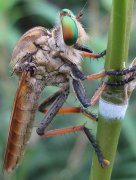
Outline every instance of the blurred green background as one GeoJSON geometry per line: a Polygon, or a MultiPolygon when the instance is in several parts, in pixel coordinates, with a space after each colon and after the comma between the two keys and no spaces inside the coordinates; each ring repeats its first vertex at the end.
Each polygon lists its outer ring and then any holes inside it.
{"type": "MultiPolygon", "coordinates": [[[[12,75],[12,70],[9,65],[11,57],[12,51],[17,41],[22,34],[29,29],[35,26],[43,26],[50,29],[57,23],[58,13],[61,9],[66,8],[70,9],[76,14],[82,9],[86,2],[86,0],[81,0],[75,1],[71,0],[67,1],[61,0],[51,0],[53,1],[41,0],[37,1],[31,0],[0,0],[0,180],[31,180],[29,179],[38,180],[72,180],[76,179],[81,180],[87,180],[89,176],[92,156],[92,148],[83,133],[78,133],[63,135],[45,139],[38,137],[35,131],[38,124],[43,115],[38,112],[35,122],[32,136],[21,165],[10,175],[3,175],[2,170],[4,154],[4,150],[6,142],[9,124],[11,110],[15,93],[17,87],[18,79],[15,75],[12,75]]],[[[136,124],[135,120],[136,112],[136,104],[135,100],[136,92],[134,92],[130,100],[128,111],[124,121],[119,143],[112,176],[111,180],[136,180],[136,124]]],[[[111,10],[111,0],[89,0],[86,7],[85,5],[83,18],[81,20],[84,27],[88,33],[90,38],[88,45],[96,52],[100,52],[106,48],[110,14],[111,10]]],[[[49,127],[52,129],[72,125],[85,123],[91,130],[95,136],[97,125],[82,115],[72,115],[56,115],[54,123],[49,127]]],[[[102,58],[98,61],[85,58],[83,64],[83,71],[87,74],[91,74],[97,72],[103,68],[104,62],[102,58]]],[[[131,38],[130,43],[129,58],[130,62],[136,55],[135,50],[136,52],[136,11],[134,7],[131,38]]],[[[91,97],[97,88],[99,87],[100,81],[94,81],[90,82],[84,82],[85,87],[89,97],[91,97]]],[[[80,105],[72,93],[64,106],[71,106],[80,105]]],[[[42,92],[41,101],[57,89],[53,87],[49,87],[42,92]]],[[[97,105],[90,109],[94,112],[97,113],[98,108],[97,105]]]]}

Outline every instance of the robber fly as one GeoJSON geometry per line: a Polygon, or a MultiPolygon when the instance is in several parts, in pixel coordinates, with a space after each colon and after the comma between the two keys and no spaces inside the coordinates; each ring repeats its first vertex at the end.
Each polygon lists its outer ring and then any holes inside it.
{"type": "Polygon", "coordinates": [[[86,41],[87,35],[79,20],[82,15],[75,16],[69,9],[63,9],[59,15],[59,25],[51,30],[50,31],[43,27],[35,27],[26,32],[20,39],[16,45],[12,54],[11,65],[14,71],[19,77],[19,83],[14,101],[12,112],[9,132],[4,163],[4,170],[7,172],[11,172],[19,163],[24,153],[27,144],[30,138],[36,112],[38,109],[38,103],[39,97],[43,89],[47,86],[58,86],[60,89],[54,94],[46,99],[39,107],[39,111],[44,112],[45,115],[42,121],[41,121],[37,130],[38,135],[46,137],[69,132],[82,131],[84,132],[92,144],[97,154],[99,162],[103,166],[107,165],[108,161],[103,159],[103,155],[89,130],[83,125],[76,126],[50,131],[45,131],[45,130],[51,122],[53,118],[57,113],[72,112],[81,112],[87,116],[95,120],[97,118],[85,109],[86,108],[91,105],[87,97],[81,81],[87,79],[80,69],[81,67],[82,56],[99,58],[105,55],[105,51],[99,54],[93,54],[92,50],[82,44],[86,41]],[[72,81],[72,85],[76,95],[82,106],[81,108],[61,108],[69,95],[70,83],[70,78],[72,81]],[[51,106],[48,110],[44,108],[51,106]]]}

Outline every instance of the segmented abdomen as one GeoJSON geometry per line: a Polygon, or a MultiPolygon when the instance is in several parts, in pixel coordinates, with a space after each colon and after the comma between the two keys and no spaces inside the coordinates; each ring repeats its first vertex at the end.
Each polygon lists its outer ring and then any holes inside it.
{"type": "Polygon", "coordinates": [[[17,90],[12,111],[10,128],[9,132],[8,141],[6,149],[4,164],[4,170],[9,173],[10,172],[16,167],[24,153],[25,148],[30,138],[31,133],[35,116],[36,111],[38,106],[38,102],[40,91],[38,92],[32,90],[30,85],[28,85],[28,74],[26,73],[24,73],[21,78],[19,86],[17,90]]]}

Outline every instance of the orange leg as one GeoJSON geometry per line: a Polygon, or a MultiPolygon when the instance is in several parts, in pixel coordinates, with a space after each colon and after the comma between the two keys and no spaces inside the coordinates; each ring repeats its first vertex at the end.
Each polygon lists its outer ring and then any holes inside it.
{"type": "MultiPolygon", "coordinates": [[[[80,107],[63,107],[65,108],[60,108],[60,109],[57,113],[57,114],[61,114],[74,113],[81,113],[87,117],[94,121],[97,121],[97,117],[85,109],[83,109],[80,107]]],[[[45,113],[48,111],[48,110],[49,109],[45,109],[40,112],[45,113]]]]}
{"type": "Polygon", "coordinates": [[[95,74],[89,75],[85,77],[85,80],[93,80],[101,78],[104,78],[106,75],[105,71],[101,71],[101,72],[95,74]]]}
{"type": "Polygon", "coordinates": [[[47,131],[46,130],[42,136],[46,137],[60,135],[64,134],[69,133],[79,132],[83,130],[84,126],[82,125],[78,125],[80,126],[73,126],[65,128],[58,129],[47,131]]]}
{"type": "Polygon", "coordinates": [[[106,51],[101,52],[103,53],[96,54],[88,52],[84,52],[86,51],[82,52],[81,51],[80,55],[85,57],[92,58],[97,58],[97,59],[102,57],[106,55],[106,51]]]}
{"type": "MultiPolygon", "coordinates": [[[[91,115],[90,115],[88,111],[83,109],[79,107],[62,108],[60,107],[64,104],[63,103],[67,97],[66,95],[68,95],[67,92],[69,90],[65,90],[64,93],[62,90],[55,93],[55,94],[49,97],[39,106],[39,110],[42,112],[46,113],[37,130],[37,132],[40,136],[45,137],[54,136],[62,134],[77,132],[81,132],[80,131],[84,132],[87,137],[91,143],[97,155],[99,163],[100,163],[102,167],[109,165],[109,161],[104,159],[101,151],[93,136],[88,128],[87,128],[83,125],[75,126],[59,129],[52,130],[48,131],[45,130],[51,122],[54,116],[58,113],[77,113],[81,112],[85,115],[89,117],[93,116],[91,115]],[[45,108],[50,105],[52,106],[47,111],[45,108]],[[61,102],[61,106],[60,104],[61,102]]],[[[102,86],[102,90],[98,89],[97,93],[95,93],[96,99],[93,95],[93,99],[90,103],[94,104],[105,88],[106,87],[103,83],[102,86]]],[[[97,119],[93,117],[92,119],[96,120],[97,119]]],[[[78,85],[80,84],[75,84],[78,85]]],[[[81,93],[83,93],[82,91],[81,93]]],[[[83,96],[84,98],[84,95],[83,96]]]]}
{"type": "Polygon", "coordinates": [[[103,82],[101,86],[99,88],[95,93],[91,99],[90,104],[90,106],[94,105],[98,100],[101,96],[103,92],[106,88],[107,87],[106,83],[103,82]]]}
{"type": "MultiPolygon", "coordinates": [[[[81,113],[94,121],[97,121],[97,117],[93,114],[88,111],[87,110],[80,107],[63,107],[65,108],[60,108],[58,112],[56,113],[59,114],[75,113],[81,113]]],[[[90,106],[94,105],[100,97],[105,89],[106,89],[106,84],[103,82],[101,86],[99,88],[95,93],[93,97],[91,99],[89,105],[90,103],[90,106]]],[[[47,106],[49,105],[47,104],[50,104],[53,99],[54,101],[54,97],[59,93],[58,91],[55,95],[55,96],[52,96],[46,99],[39,107],[39,111],[43,113],[47,113],[48,109],[44,108],[47,106]]]]}
{"type": "Polygon", "coordinates": [[[68,133],[71,133],[83,131],[91,143],[97,155],[99,163],[100,163],[102,167],[104,167],[110,164],[110,162],[108,160],[104,159],[101,151],[93,136],[88,128],[87,129],[84,125],[81,125],[77,126],[73,126],[60,129],[57,129],[48,131],[44,131],[44,133],[40,136],[45,137],[60,135],[68,133]]]}

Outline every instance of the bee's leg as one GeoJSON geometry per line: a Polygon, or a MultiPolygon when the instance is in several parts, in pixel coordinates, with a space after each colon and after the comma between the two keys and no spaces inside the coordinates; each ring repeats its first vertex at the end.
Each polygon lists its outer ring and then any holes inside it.
{"type": "Polygon", "coordinates": [[[110,164],[111,163],[107,160],[103,158],[103,155],[98,144],[97,144],[95,139],[93,135],[91,133],[89,129],[83,125],[79,125],[77,126],[73,126],[60,129],[57,129],[48,131],[44,131],[44,133],[40,136],[46,137],[60,135],[68,133],[81,132],[81,131],[85,133],[86,136],[91,143],[97,155],[98,159],[99,162],[102,167],[104,167],[110,164]]]}
{"type": "Polygon", "coordinates": [[[42,135],[44,131],[51,122],[52,121],[54,117],[62,106],[66,100],[68,96],[69,92],[69,87],[68,85],[66,86],[65,87],[61,89],[61,93],[59,93],[56,95],[57,96],[53,98],[55,99],[53,102],[51,106],[45,115],[45,116],[41,122],[40,123],[38,128],[37,129],[37,133],[40,135],[42,135]]]}

